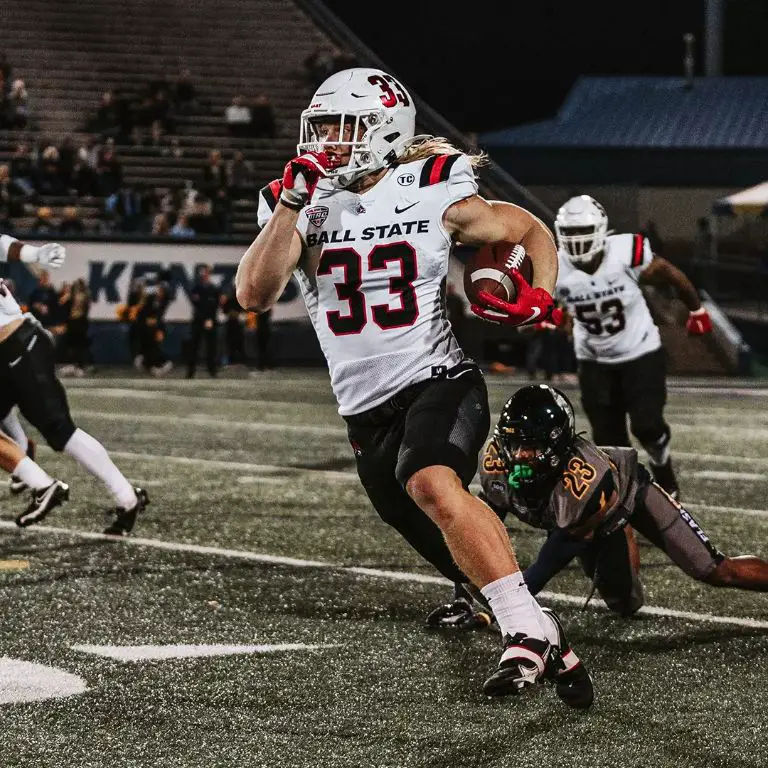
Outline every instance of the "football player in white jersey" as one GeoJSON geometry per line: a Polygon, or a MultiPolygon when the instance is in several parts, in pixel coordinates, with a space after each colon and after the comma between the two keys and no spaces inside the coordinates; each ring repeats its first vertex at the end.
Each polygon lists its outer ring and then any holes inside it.
{"type": "Polygon", "coordinates": [[[260,191],[259,216],[261,231],[241,260],[236,279],[237,299],[244,308],[262,313],[274,306],[294,271],[331,373],[331,381],[356,459],[359,477],[377,513],[451,581],[471,581],[488,599],[506,640],[501,662],[483,689],[490,695],[515,694],[546,676],[559,641],[557,622],[530,597],[504,527],[489,507],[467,492],[490,424],[485,380],[477,364],[466,358],[451,331],[446,312],[445,287],[450,252],[455,241],[473,244],[501,241],[521,242],[534,262],[533,286],[521,282],[516,305],[476,307],[481,316],[489,309],[502,310],[503,320],[516,325],[550,316],[557,266],[553,236],[542,222],[519,206],[480,198],[473,168],[477,161],[435,137],[415,137],[415,109],[410,95],[394,77],[375,69],[359,68],[338,72],[321,85],[302,114],[298,156],[287,163],[283,176],[260,191]]]}
{"type": "MultiPolygon", "coordinates": [[[[23,433],[13,408],[17,405],[22,414],[42,435],[54,450],[68,453],[105,484],[117,502],[113,520],[103,533],[126,536],[131,530],[138,514],[149,503],[145,489],[133,487],[114,464],[102,444],[90,435],[75,426],[72,420],[64,388],[56,377],[54,347],[49,335],[32,316],[23,313],[7,284],[0,280],[0,421],[6,434],[23,433]]],[[[19,260],[59,267],[67,256],[62,246],[52,243],[36,248],[3,234],[0,238],[0,261],[19,260]]],[[[34,507],[15,519],[18,525],[26,526],[41,521],[54,506],[41,503],[44,491],[32,485],[34,507]]]]}
{"type": "Polygon", "coordinates": [[[626,422],[628,414],[632,433],[650,456],[649,465],[656,482],[676,499],[680,494],[670,456],[670,429],[663,416],[666,399],[665,362],[661,339],[641,289],[640,283],[670,284],[689,310],[687,331],[694,336],[712,331],[711,320],[690,280],[670,262],[652,253],[648,240],[639,234],[608,234],[608,216],[602,205],[586,194],[570,198],[558,211],[555,222],[559,264],[557,296],[573,319],[573,334],[582,404],[592,428],[593,442],[606,446],[631,446],[626,422]]]}

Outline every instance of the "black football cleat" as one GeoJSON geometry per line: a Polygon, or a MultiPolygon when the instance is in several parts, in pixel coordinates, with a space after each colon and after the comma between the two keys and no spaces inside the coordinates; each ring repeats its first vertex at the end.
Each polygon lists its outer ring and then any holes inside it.
{"type": "Polygon", "coordinates": [[[486,629],[492,625],[493,620],[490,614],[484,611],[475,611],[470,601],[465,598],[458,598],[452,602],[438,606],[426,618],[427,627],[431,629],[448,629],[466,631],[486,629]]]}
{"type": "Polygon", "coordinates": [[[150,502],[147,492],[143,488],[135,487],[134,490],[138,499],[132,508],[127,508],[118,507],[112,512],[114,519],[108,527],[104,529],[103,533],[108,535],[125,536],[129,535],[133,528],[139,513],[143,511],[150,502]]]}
{"type": "Polygon", "coordinates": [[[530,637],[522,633],[518,633],[513,636],[505,635],[503,640],[504,650],[497,669],[484,683],[483,690],[486,695],[491,696],[517,695],[541,680],[553,648],[548,641],[530,637]]]}
{"type": "Polygon", "coordinates": [[[680,492],[675,473],[673,469],[671,459],[668,459],[665,464],[657,465],[650,462],[649,464],[654,482],[658,485],[674,500],[680,501],[680,492]]]}
{"type": "MultiPolygon", "coordinates": [[[[9,490],[12,495],[19,495],[28,489],[28,485],[20,478],[15,475],[11,475],[9,482],[9,490]]],[[[27,457],[34,461],[36,450],[36,445],[34,440],[28,437],[28,445],[26,453],[27,457]]]]}
{"type": "Polygon", "coordinates": [[[43,520],[51,510],[65,502],[69,497],[69,486],[61,481],[55,480],[50,486],[33,492],[31,501],[25,510],[14,519],[18,527],[27,527],[43,520]]]}
{"type": "Polygon", "coordinates": [[[572,708],[581,709],[587,709],[592,705],[594,698],[593,684],[590,676],[584,665],[575,653],[567,639],[563,626],[557,615],[550,609],[542,607],[542,612],[551,618],[557,628],[558,636],[558,646],[553,646],[553,650],[547,662],[545,671],[543,676],[544,680],[554,683],[556,693],[562,701],[572,708]]]}

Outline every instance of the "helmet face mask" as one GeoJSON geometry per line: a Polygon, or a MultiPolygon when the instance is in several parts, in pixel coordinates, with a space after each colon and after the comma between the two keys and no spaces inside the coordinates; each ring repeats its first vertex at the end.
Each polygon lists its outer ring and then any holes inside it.
{"type": "Polygon", "coordinates": [[[340,162],[328,171],[328,177],[340,186],[346,186],[362,176],[387,167],[401,156],[415,136],[415,108],[409,95],[402,85],[391,76],[377,69],[355,68],[335,73],[319,86],[308,108],[302,112],[299,141],[297,148],[298,153],[327,151],[340,162]]]}
{"type": "Polygon", "coordinates": [[[575,419],[571,404],[562,392],[546,385],[532,385],[519,390],[505,404],[494,432],[494,436],[501,455],[509,471],[508,482],[511,487],[523,493],[534,493],[550,484],[561,472],[572,450],[575,438],[575,419]]]}
{"type": "Polygon", "coordinates": [[[569,199],[558,211],[554,225],[558,246],[575,266],[580,266],[588,264],[603,251],[608,233],[608,217],[602,205],[588,195],[582,195],[569,199]]]}

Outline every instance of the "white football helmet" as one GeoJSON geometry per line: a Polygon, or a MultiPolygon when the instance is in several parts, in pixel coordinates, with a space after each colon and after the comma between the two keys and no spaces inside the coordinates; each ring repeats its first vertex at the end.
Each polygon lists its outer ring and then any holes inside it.
{"type": "Polygon", "coordinates": [[[588,195],[580,195],[571,198],[558,210],[554,225],[559,248],[564,251],[571,262],[578,265],[590,262],[594,256],[603,250],[608,233],[608,217],[602,205],[588,195]]]}
{"type": "Polygon", "coordinates": [[[350,147],[351,153],[348,164],[327,171],[328,176],[344,187],[364,174],[381,169],[394,162],[414,139],[416,110],[409,94],[395,78],[381,70],[370,68],[354,68],[337,72],[321,84],[315,93],[309,107],[302,112],[298,152],[321,152],[325,144],[350,147]],[[338,139],[323,135],[317,129],[318,124],[339,121],[338,139]],[[348,123],[352,126],[349,140],[344,140],[344,126],[348,123]]]}

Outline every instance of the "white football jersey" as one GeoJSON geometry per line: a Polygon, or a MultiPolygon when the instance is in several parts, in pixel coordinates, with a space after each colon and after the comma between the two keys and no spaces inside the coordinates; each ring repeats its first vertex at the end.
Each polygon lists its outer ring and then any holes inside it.
{"type": "Polygon", "coordinates": [[[3,327],[22,317],[22,312],[18,303],[11,292],[9,287],[4,281],[0,280],[0,327],[3,327]]]}
{"type": "MultiPolygon", "coordinates": [[[[362,195],[338,188],[325,179],[319,183],[309,204],[301,212],[297,227],[306,248],[295,273],[330,371],[331,383],[342,415],[354,415],[379,405],[410,384],[430,378],[459,363],[465,357],[450,329],[445,303],[444,286],[453,242],[441,223],[444,212],[452,203],[478,193],[472,164],[465,155],[439,155],[390,168],[378,183],[362,195]]],[[[261,227],[268,221],[280,195],[281,182],[276,180],[260,191],[258,221],[261,227]]]]}
{"type": "Polygon", "coordinates": [[[574,318],[574,340],[575,352],[577,360],[617,363],[635,359],[661,347],[661,338],[638,282],[639,275],[652,262],[653,256],[648,240],[640,235],[620,234],[607,237],[602,262],[594,274],[589,274],[575,267],[564,252],[558,252],[559,268],[556,296],[574,318]]]}

